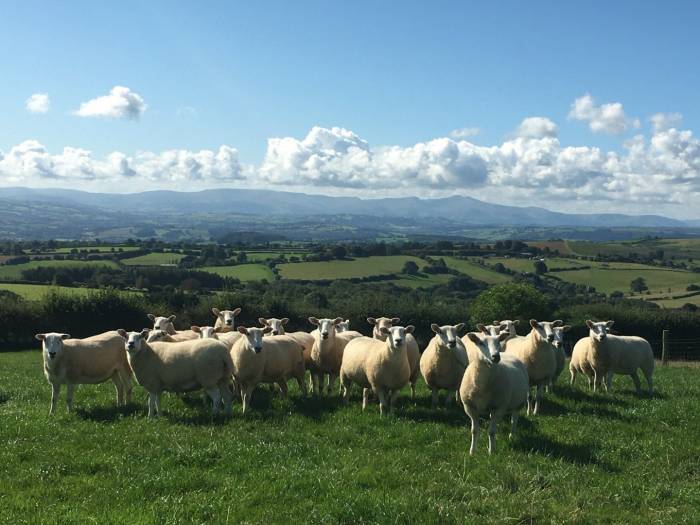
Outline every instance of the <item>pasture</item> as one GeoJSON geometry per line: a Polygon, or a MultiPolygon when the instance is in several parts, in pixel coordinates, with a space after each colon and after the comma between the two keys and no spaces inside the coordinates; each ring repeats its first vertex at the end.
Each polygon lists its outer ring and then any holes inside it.
{"type": "Polygon", "coordinates": [[[221,266],[200,268],[201,270],[217,274],[223,277],[230,277],[238,279],[243,282],[249,281],[264,280],[274,280],[274,274],[268,266],[261,264],[240,264],[242,265],[230,266],[221,266]]]}
{"type": "Polygon", "coordinates": [[[683,292],[688,285],[700,281],[700,276],[696,273],[685,271],[651,267],[639,268],[610,268],[598,267],[594,268],[574,271],[559,272],[552,274],[565,281],[594,287],[599,292],[609,293],[618,290],[628,294],[630,290],[630,282],[637,277],[643,277],[651,293],[664,293],[670,291],[683,292]]]}
{"type": "Polygon", "coordinates": [[[470,260],[464,259],[460,259],[453,257],[442,257],[447,265],[447,266],[467,275],[473,279],[481,281],[491,285],[496,284],[500,284],[511,280],[511,276],[499,273],[493,270],[484,267],[470,260]]]}
{"type": "Polygon", "coordinates": [[[315,280],[323,280],[361,278],[376,275],[399,274],[407,261],[414,261],[421,268],[428,263],[418,257],[399,255],[394,256],[374,256],[358,258],[350,260],[337,260],[322,262],[289,263],[278,265],[282,277],[286,279],[315,280]]]}
{"type": "Polygon", "coordinates": [[[22,297],[27,300],[40,300],[48,293],[52,291],[74,295],[86,295],[90,292],[98,290],[94,289],[74,287],[56,286],[45,285],[27,284],[0,283],[0,290],[6,290],[14,293],[22,297]]]}
{"type": "Polygon", "coordinates": [[[300,258],[305,255],[305,252],[298,252],[276,251],[260,251],[256,252],[256,251],[249,252],[245,251],[248,261],[253,262],[264,262],[276,259],[282,255],[283,255],[287,258],[294,257],[298,257],[300,258]]]}
{"type": "Polygon", "coordinates": [[[664,258],[685,259],[700,259],[700,239],[681,238],[677,239],[669,238],[660,239],[642,239],[630,241],[597,242],[587,241],[568,241],[567,244],[574,254],[588,256],[604,255],[627,256],[633,253],[644,256],[656,254],[661,249],[664,253],[664,258]]]}
{"type": "Polygon", "coordinates": [[[117,264],[112,261],[90,261],[68,260],[34,260],[27,263],[12,265],[0,265],[0,279],[5,280],[18,280],[22,278],[22,271],[28,269],[43,267],[76,267],[87,266],[113,268],[117,268],[117,264]]]}
{"type": "Polygon", "coordinates": [[[145,392],[136,386],[132,405],[118,409],[113,406],[113,387],[108,384],[77,388],[74,414],[67,415],[62,398],[56,417],[47,416],[50,392],[42,373],[41,354],[36,350],[0,354],[0,488],[0,521],[4,523],[280,523],[696,523],[700,521],[700,419],[696,406],[700,388],[700,369],[681,366],[656,370],[657,395],[651,399],[634,395],[630,380],[616,377],[614,394],[590,394],[581,384],[572,389],[560,382],[557,394],[546,397],[541,417],[522,418],[518,436],[508,443],[506,423],[499,428],[496,456],[487,456],[485,433],[476,456],[468,457],[467,418],[461,409],[430,411],[429,396],[421,381],[417,402],[401,397],[396,416],[380,419],[375,403],[363,414],[357,390],[348,407],[341,406],[336,397],[304,400],[293,385],[288,401],[263,386],[255,392],[251,414],[243,418],[236,403],[233,419],[210,419],[198,395],[163,397],[165,415],[156,420],[145,419],[145,392]]]}
{"type": "Polygon", "coordinates": [[[177,265],[184,256],[184,254],[167,252],[152,252],[145,255],[135,257],[121,260],[124,265],[146,266],[177,265]]]}

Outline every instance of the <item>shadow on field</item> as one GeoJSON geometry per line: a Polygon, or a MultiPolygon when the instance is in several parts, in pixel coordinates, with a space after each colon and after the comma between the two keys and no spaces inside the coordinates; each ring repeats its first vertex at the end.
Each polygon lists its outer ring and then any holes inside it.
{"type": "Polygon", "coordinates": [[[74,408],[74,414],[82,419],[103,423],[112,423],[126,416],[135,414],[144,408],[134,401],[126,405],[117,407],[116,405],[106,406],[98,406],[87,409],[78,407],[74,408]]]}
{"type": "MultiPolygon", "coordinates": [[[[568,386],[558,386],[555,391],[554,396],[560,397],[579,402],[584,402],[607,405],[614,405],[623,407],[627,407],[630,403],[625,400],[613,397],[611,395],[604,392],[598,392],[594,393],[591,391],[572,388],[568,386]]],[[[551,394],[546,396],[551,398],[551,394]]]]}
{"type": "Polygon", "coordinates": [[[572,464],[581,465],[595,465],[608,472],[619,472],[618,468],[604,461],[600,460],[597,456],[597,448],[591,444],[584,444],[562,443],[540,434],[533,434],[527,435],[519,434],[516,438],[513,444],[513,448],[522,452],[536,453],[556,459],[561,459],[572,464]]]}
{"type": "Polygon", "coordinates": [[[578,405],[573,411],[552,398],[548,398],[543,401],[542,412],[543,416],[555,416],[566,415],[574,412],[579,415],[594,416],[599,418],[612,419],[627,422],[634,422],[636,418],[623,414],[599,404],[592,406],[584,404],[578,405]]]}
{"type": "Polygon", "coordinates": [[[10,399],[10,395],[3,392],[0,392],[0,405],[7,403],[10,399]]]}

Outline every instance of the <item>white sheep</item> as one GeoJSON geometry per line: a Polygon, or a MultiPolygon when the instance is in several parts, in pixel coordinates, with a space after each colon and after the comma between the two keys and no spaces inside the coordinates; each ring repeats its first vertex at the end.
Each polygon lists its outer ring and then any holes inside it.
{"type": "Polygon", "coordinates": [[[219,334],[223,330],[219,327],[203,326],[191,325],[191,330],[195,333],[199,334],[199,337],[203,339],[209,338],[214,339],[219,339],[219,334]]]}
{"type": "Polygon", "coordinates": [[[506,352],[515,356],[521,360],[527,369],[530,386],[536,388],[536,396],[534,401],[529,393],[528,398],[528,414],[538,415],[544,387],[549,384],[553,377],[556,369],[556,361],[555,352],[552,343],[554,339],[554,328],[563,324],[560,320],[552,322],[540,322],[530,319],[531,332],[526,336],[520,336],[512,337],[509,332],[502,332],[508,334],[505,344],[506,352]]]}
{"type": "Polygon", "coordinates": [[[588,364],[588,353],[590,344],[588,338],[582,338],[575,344],[573,348],[569,365],[570,377],[570,385],[574,386],[576,378],[579,373],[583,374],[588,378],[589,386],[592,390],[594,386],[594,378],[593,371],[588,364]]]}
{"type": "Polygon", "coordinates": [[[241,393],[244,414],[252,401],[252,395],[255,388],[259,383],[277,383],[284,397],[288,394],[287,381],[292,378],[296,379],[300,389],[305,397],[308,393],[304,379],[305,373],[303,354],[303,347],[292,337],[281,335],[269,337],[262,336],[271,331],[271,327],[259,328],[247,328],[239,325],[238,330],[243,336],[232,346],[231,355],[233,363],[233,377],[241,393]]]}
{"type": "Polygon", "coordinates": [[[608,333],[615,321],[597,322],[587,320],[586,323],[589,329],[587,361],[593,371],[594,379],[594,391],[601,380],[605,381],[606,390],[611,390],[613,374],[629,375],[634,382],[637,394],[641,394],[641,386],[637,370],[641,369],[647,381],[649,396],[653,395],[653,385],[654,357],[650,344],[645,339],[635,336],[618,336],[608,333]]]}
{"type": "Polygon", "coordinates": [[[267,318],[259,317],[258,320],[262,327],[269,326],[272,330],[266,334],[266,336],[285,335],[285,325],[289,322],[289,318],[267,318]]]}
{"type": "MultiPolygon", "coordinates": [[[[490,325],[485,325],[479,322],[476,326],[479,333],[487,335],[499,335],[501,331],[501,326],[498,322],[490,325]]],[[[466,334],[462,339],[464,343],[464,339],[469,339],[466,334]]]]}
{"type": "Polygon", "coordinates": [[[347,338],[342,338],[336,333],[335,326],[344,320],[339,317],[334,319],[309,317],[309,322],[319,328],[313,331],[314,340],[309,357],[313,394],[318,395],[323,390],[324,378],[327,374],[328,378],[327,394],[330,394],[340,371],[344,349],[348,342],[347,338]]]}
{"type": "Polygon", "coordinates": [[[226,415],[230,415],[233,396],[227,385],[232,373],[232,361],[228,350],[223,343],[210,339],[201,339],[171,343],[147,342],[149,330],[145,329],[140,332],[127,332],[121,328],[118,332],[122,339],[122,347],[126,349],[128,360],[138,383],[148,392],[148,417],[154,417],[160,413],[160,400],[162,392],[185,392],[203,390],[209,395],[212,401],[212,412],[215,416],[223,399],[226,415]]]}
{"type": "Polygon", "coordinates": [[[337,333],[341,333],[346,332],[350,330],[350,321],[351,320],[347,319],[337,325],[336,326],[336,331],[337,333]]]}
{"type": "Polygon", "coordinates": [[[111,331],[82,339],[72,339],[69,334],[52,332],[36,334],[35,338],[42,342],[42,350],[45,376],[52,388],[50,414],[54,413],[59,398],[61,385],[65,384],[67,388],[66,402],[68,412],[72,412],[75,384],[98,384],[111,379],[117,391],[117,405],[122,405],[131,400],[132,388],[132,373],[124,351],[122,339],[116,332],[111,331]]]}
{"type": "Polygon", "coordinates": [[[498,325],[500,328],[500,332],[505,332],[509,334],[510,338],[516,337],[518,336],[516,327],[519,325],[520,321],[517,319],[515,320],[510,320],[494,321],[493,325],[498,325]]]}
{"type": "Polygon", "coordinates": [[[212,308],[212,312],[216,317],[215,328],[220,328],[222,333],[231,332],[235,330],[235,319],[241,312],[241,308],[236,308],[233,310],[220,310],[217,308],[212,308]]]}
{"type": "Polygon", "coordinates": [[[438,402],[439,389],[447,390],[447,396],[445,402],[446,409],[460,387],[463,375],[468,363],[466,349],[457,333],[464,328],[464,322],[454,326],[450,325],[440,326],[433,323],[430,328],[435,334],[422,354],[420,360],[420,369],[427,386],[431,389],[432,395],[431,407],[435,409],[438,402]]]}
{"type": "MultiPolygon", "coordinates": [[[[406,346],[407,356],[411,372],[410,378],[411,398],[415,400],[416,390],[416,385],[420,372],[420,352],[418,344],[414,336],[410,334],[407,337],[406,346]]],[[[370,325],[373,325],[373,338],[384,341],[386,337],[381,328],[390,328],[394,325],[400,322],[400,318],[396,317],[392,318],[383,317],[377,318],[370,317],[366,319],[370,325]]]]}
{"type": "Polygon", "coordinates": [[[153,330],[160,330],[165,332],[171,336],[172,341],[177,342],[191,340],[199,338],[199,335],[191,330],[179,331],[176,330],[173,323],[176,317],[174,314],[168,317],[160,316],[156,316],[153,314],[147,314],[148,318],[153,322],[153,330]]]}
{"type": "MultiPolygon", "coordinates": [[[[279,319],[275,318],[266,318],[260,317],[258,320],[263,327],[270,326],[272,329],[271,335],[287,335],[295,339],[304,348],[304,361],[306,370],[311,371],[314,367],[313,361],[311,358],[311,352],[314,342],[314,335],[303,331],[299,331],[287,333],[285,327],[290,319],[286,318],[279,319]]],[[[313,389],[311,376],[309,389],[313,389]]]]}
{"type": "Polygon", "coordinates": [[[554,338],[552,344],[554,348],[556,363],[555,373],[549,385],[546,387],[548,392],[552,390],[561,373],[565,367],[566,361],[566,354],[564,346],[565,333],[571,329],[571,325],[555,326],[554,329],[554,338]]]}
{"type": "Polygon", "coordinates": [[[504,341],[511,335],[505,331],[498,336],[472,333],[466,335],[471,342],[475,351],[469,353],[469,362],[460,385],[460,397],[465,411],[471,421],[471,436],[470,455],[475,454],[479,433],[479,416],[490,416],[488,431],[489,439],[489,454],[495,453],[495,436],[498,422],[506,415],[511,416],[511,430],[509,438],[512,438],[516,431],[519,412],[528,402],[529,392],[529,383],[528,374],[524,364],[516,356],[503,353],[504,341]]]}
{"type": "Polygon", "coordinates": [[[363,411],[366,407],[370,387],[378,397],[380,406],[380,415],[384,415],[388,411],[393,411],[396,398],[400,389],[409,383],[411,372],[406,353],[407,343],[406,335],[413,333],[414,327],[410,325],[405,327],[394,326],[390,328],[382,327],[381,332],[385,337],[385,342],[375,338],[363,337],[355,338],[348,343],[344,351],[340,373],[340,378],[343,389],[343,399],[346,404],[349,398],[351,385],[355,383],[363,388],[363,411]]]}

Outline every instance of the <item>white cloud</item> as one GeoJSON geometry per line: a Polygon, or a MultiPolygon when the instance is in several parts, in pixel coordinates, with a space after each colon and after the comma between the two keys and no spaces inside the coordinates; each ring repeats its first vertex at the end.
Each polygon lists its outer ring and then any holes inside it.
{"type": "Polygon", "coordinates": [[[35,93],[30,96],[26,101],[26,108],[28,112],[33,113],[38,113],[43,114],[48,112],[50,107],[50,101],[49,97],[47,93],[35,93]]]}
{"type": "Polygon", "coordinates": [[[480,132],[480,128],[476,127],[467,127],[455,129],[449,133],[449,137],[456,139],[463,139],[478,135],[480,132]]]}
{"type": "Polygon", "coordinates": [[[74,114],[83,117],[98,117],[122,119],[138,120],[147,107],[142,97],[127,87],[120,86],[116,86],[111,90],[109,95],[101,96],[82,103],[80,107],[74,114]]]}
{"type": "Polygon", "coordinates": [[[654,132],[659,132],[678,127],[682,124],[683,116],[679,113],[656,113],[649,118],[654,132]]]}
{"type": "Polygon", "coordinates": [[[519,137],[530,138],[557,137],[557,127],[555,123],[546,117],[530,117],[523,120],[516,130],[515,135],[519,137]]]}
{"type": "Polygon", "coordinates": [[[618,102],[597,105],[595,101],[591,95],[587,94],[578,98],[572,103],[570,111],[568,115],[569,119],[588,122],[590,128],[594,133],[617,134],[621,134],[631,128],[640,128],[640,123],[638,119],[631,119],[626,116],[622,104],[618,102]]]}

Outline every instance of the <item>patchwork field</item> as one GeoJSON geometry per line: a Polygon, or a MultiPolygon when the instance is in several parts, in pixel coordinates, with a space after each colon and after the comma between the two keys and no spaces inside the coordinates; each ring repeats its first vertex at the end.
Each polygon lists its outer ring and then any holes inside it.
{"type": "Polygon", "coordinates": [[[630,292],[630,282],[637,277],[643,277],[651,293],[664,293],[670,290],[679,292],[684,291],[689,284],[700,282],[700,275],[696,273],[676,270],[670,270],[659,268],[647,267],[643,269],[616,269],[594,268],[576,271],[558,272],[553,275],[565,281],[594,287],[597,291],[608,293],[615,291],[630,292]]]}
{"type": "Polygon", "coordinates": [[[269,280],[274,280],[274,274],[268,266],[261,264],[240,264],[242,265],[232,266],[210,267],[201,268],[201,270],[217,274],[223,277],[230,277],[239,279],[240,281],[269,280]]]}
{"type": "Polygon", "coordinates": [[[186,255],[178,253],[172,253],[168,252],[164,253],[153,252],[148,254],[132,258],[124,259],[121,262],[126,265],[147,266],[173,265],[177,265],[184,256],[186,255]]]}
{"type": "Polygon", "coordinates": [[[442,257],[447,265],[449,267],[454,269],[477,280],[490,284],[499,284],[511,280],[511,276],[499,273],[493,270],[484,267],[472,261],[464,259],[460,259],[453,257],[442,257]]]}
{"type": "Polygon", "coordinates": [[[287,258],[296,256],[300,258],[306,254],[306,252],[276,252],[245,252],[247,257],[248,261],[255,262],[265,262],[271,260],[276,259],[282,254],[287,258]]]}
{"type": "Polygon", "coordinates": [[[646,256],[650,254],[654,254],[659,250],[663,250],[664,258],[687,259],[700,259],[700,239],[641,239],[643,240],[608,242],[570,241],[566,242],[574,254],[587,256],[606,255],[627,256],[631,253],[646,256]]]}
{"type": "Polygon", "coordinates": [[[522,419],[516,438],[509,442],[507,422],[499,425],[496,456],[487,457],[485,429],[475,456],[469,457],[467,419],[461,408],[430,410],[429,393],[420,381],[415,403],[403,391],[395,416],[380,419],[375,402],[363,414],[357,389],[347,408],[336,398],[304,399],[293,384],[287,401],[266,387],[256,389],[250,414],[243,418],[236,403],[232,420],[209,418],[199,395],[163,396],[164,415],[155,421],[146,419],[145,391],[135,386],[133,404],[116,410],[113,387],[107,384],[77,388],[74,414],[66,415],[63,397],[54,418],[47,415],[50,393],[43,375],[40,352],[0,353],[0,449],[1,523],[40,524],[85,523],[456,523],[575,523],[700,523],[700,439],[700,415],[696,409],[700,385],[698,368],[674,367],[656,370],[657,395],[651,399],[634,396],[629,379],[616,378],[615,393],[592,395],[581,384],[572,389],[563,384],[544,401],[542,416],[522,419]]]}
{"type": "Polygon", "coordinates": [[[427,262],[416,257],[399,255],[400,256],[377,256],[358,258],[351,260],[338,260],[323,262],[290,263],[278,265],[282,278],[289,279],[314,280],[359,278],[377,275],[396,274],[400,273],[405,262],[410,260],[416,262],[421,269],[427,262]]]}
{"type": "Polygon", "coordinates": [[[17,265],[0,265],[0,279],[13,280],[21,279],[21,272],[26,269],[41,267],[72,267],[89,266],[115,268],[117,267],[116,263],[109,261],[97,261],[49,260],[43,261],[32,261],[17,265]]]}

